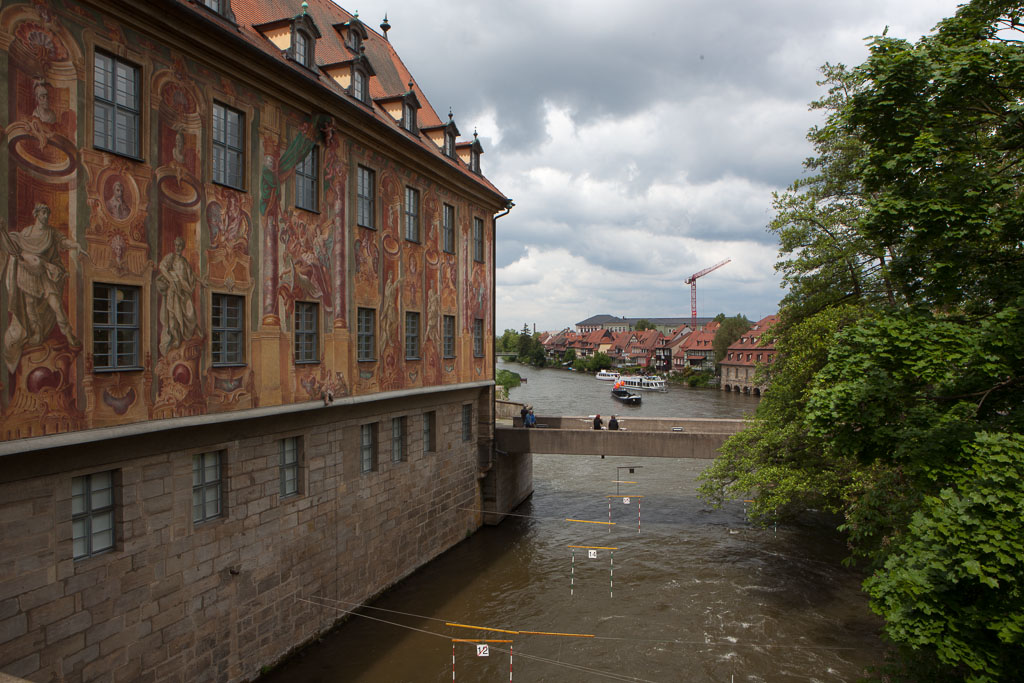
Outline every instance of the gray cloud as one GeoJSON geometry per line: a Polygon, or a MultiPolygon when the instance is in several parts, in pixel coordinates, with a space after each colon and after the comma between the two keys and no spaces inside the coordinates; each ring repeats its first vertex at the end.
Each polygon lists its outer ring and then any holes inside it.
{"type": "Polygon", "coordinates": [[[808,128],[820,120],[806,105],[823,94],[815,84],[823,62],[858,64],[867,56],[864,38],[889,27],[889,34],[914,40],[956,9],[957,0],[836,0],[812,3],[801,0],[708,2],[697,0],[638,0],[624,13],[621,3],[590,0],[509,0],[505,2],[390,0],[384,8],[358,8],[368,25],[386,10],[393,28],[388,36],[438,112],[452,108],[465,138],[478,126],[485,152],[484,171],[518,206],[498,223],[497,330],[536,322],[540,328],[560,329],[601,311],[618,315],[689,316],[688,274],[729,256],[735,261],[698,283],[700,314],[744,313],[753,319],[774,312],[782,294],[773,267],[778,247],[765,227],[771,218],[771,191],[783,189],[802,174],[802,161],[812,152],[805,138],[808,128]]]}

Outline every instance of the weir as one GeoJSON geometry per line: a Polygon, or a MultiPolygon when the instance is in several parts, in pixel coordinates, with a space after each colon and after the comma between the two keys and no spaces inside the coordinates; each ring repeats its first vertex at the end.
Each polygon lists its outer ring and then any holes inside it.
{"type": "Polygon", "coordinates": [[[537,416],[537,428],[524,428],[516,415],[511,426],[496,424],[495,429],[495,451],[483,480],[484,523],[493,525],[501,522],[513,509],[533,493],[532,454],[585,455],[701,459],[712,459],[718,456],[718,450],[727,438],[743,429],[745,421],[741,419],[663,418],[622,418],[619,430],[593,430],[593,416],[537,416]]]}

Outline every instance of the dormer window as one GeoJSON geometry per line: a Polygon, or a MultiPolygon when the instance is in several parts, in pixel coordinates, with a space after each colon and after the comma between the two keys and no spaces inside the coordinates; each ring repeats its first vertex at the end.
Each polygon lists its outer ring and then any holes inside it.
{"type": "Polygon", "coordinates": [[[348,48],[357,53],[359,53],[362,42],[362,38],[358,30],[354,29],[349,29],[347,36],[347,44],[348,48]]]}
{"type": "Polygon", "coordinates": [[[208,8],[219,14],[223,14],[223,4],[225,0],[202,0],[202,4],[208,8]]]}
{"type": "Polygon", "coordinates": [[[402,127],[411,132],[416,132],[416,111],[412,103],[408,101],[403,102],[402,127]]]}
{"type": "Polygon", "coordinates": [[[294,31],[293,56],[296,62],[308,68],[312,67],[312,42],[307,34],[301,30],[294,31]]]}
{"type": "Polygon", "coordinates": [[[365,103],[368,98],[367,79],[365,74],[360,68],[353,68],[351,93],[354,98],[365,103]]]}
{"type": "Polygon", "coordinates": [[[454,159],[455,153],[455,135],[450,131],[446,131],[444,137],[444,155],[454,159]]]}
{"type": "Polygon", "coordinates": [[[480,173],[480,153],[475,149],[471,149],[470,166],[470,170],[475,173],[480,173]]]}

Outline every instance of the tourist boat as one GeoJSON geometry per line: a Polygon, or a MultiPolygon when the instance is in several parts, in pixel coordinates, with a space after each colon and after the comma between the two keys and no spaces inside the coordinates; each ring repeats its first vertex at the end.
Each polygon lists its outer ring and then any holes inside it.
{"type": "Polygon", "coordinates": [[[641,403],[642,397],[627,390],[620,381],[614,385],[611,391],[613,397],[628,405],[638,405],[641,403]]]}
{"type": "Polygon", "coordinates": [[[667,390],[665,379],[652,375],[642,376],[638,375],[636,376],[627,376],[622,378],[626,388],[631,389],[666,392],[667,390]]]}
{"type": "Polygon", "coordinates": [[[620,379],[620,375],[618,372],[607,370],[601,370],[596,374],[595,378],[599,380],[610,381],[617,381],[620,379]]]}

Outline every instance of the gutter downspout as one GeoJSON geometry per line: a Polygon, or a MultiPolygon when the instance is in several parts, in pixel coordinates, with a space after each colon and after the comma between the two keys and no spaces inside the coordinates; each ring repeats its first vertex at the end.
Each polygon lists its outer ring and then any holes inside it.
{"type": "MultiPolygon", "coordinates": [[[[507,215],[515,205],[513,199],[507,198],[504,211],[492,217],[492,222],[493,232],[491,262],[492,302],[492,325],[494,325],[490,342],[492,349],[492,378],[496,379],[496,300],[496,262],[497,220],[507,215]]],[[[496,423],[496,383],[492,395],[492,415],[496,423]]],[[[492,425],[492,432],[493,434],[494,425],[492,425]]]]}

